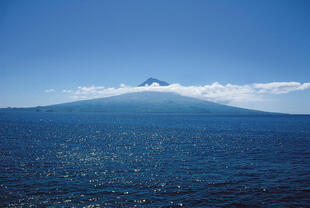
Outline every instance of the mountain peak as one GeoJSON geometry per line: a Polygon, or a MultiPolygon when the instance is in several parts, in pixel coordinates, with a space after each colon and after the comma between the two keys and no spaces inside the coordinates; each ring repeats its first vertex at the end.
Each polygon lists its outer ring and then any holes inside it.
{"type": "Polygon", "coordinates": [[[161,86],[167,86],[170,84],[164,81],[159,80],[155,78],[149,77],[151,78],[149,78],[139,85],[137,86],[139,87],[143,87],[141,86],[149,85],[147,86],[154,84],[152,83],[157,83],[161,86]]]}

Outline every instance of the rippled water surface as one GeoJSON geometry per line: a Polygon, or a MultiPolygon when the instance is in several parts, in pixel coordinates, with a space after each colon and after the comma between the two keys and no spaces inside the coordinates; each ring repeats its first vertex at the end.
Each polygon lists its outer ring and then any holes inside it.
{"type": "Polygon", "coordinates": [[[97,207],[240,207],[310,207],[310,116],[261,116],[257,117],[235,116],[220,116],[169,114],[123,114],[93,113],[53,113],[31,112],[0,112],[0,207],[7,207],[97,207]]]}

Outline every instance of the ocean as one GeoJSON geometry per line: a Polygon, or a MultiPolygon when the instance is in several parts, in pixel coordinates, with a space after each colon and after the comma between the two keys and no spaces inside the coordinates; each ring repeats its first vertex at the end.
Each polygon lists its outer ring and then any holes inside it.
{"type": "Polygon", "coordinates": [[[201,114],[133,113],[67,113],[45,112],[0,112],[0,207],[310,207],[310,116],[294,115],[231,116],[201,114]]]}

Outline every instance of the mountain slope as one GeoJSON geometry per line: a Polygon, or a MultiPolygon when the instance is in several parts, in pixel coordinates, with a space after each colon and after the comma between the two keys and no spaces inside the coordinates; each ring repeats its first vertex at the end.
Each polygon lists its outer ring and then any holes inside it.
{"type": "Polygon", "coordinates": [[[268,114],[265,112],[245,109],[223,105],[194,98],[182,96],[174,93],[158,92],[140,92],[136,93],[129,93],[117,96],[88,100],[74,102],[33,108],[29,108],[26,110],[41,111],[48,111],[71,112],[147,112],[156,113],[160,112],[162,113],[166,112],[175,113],[197,113],[220,114],[240,114],[244,115],[253,114],[268,114]]]}

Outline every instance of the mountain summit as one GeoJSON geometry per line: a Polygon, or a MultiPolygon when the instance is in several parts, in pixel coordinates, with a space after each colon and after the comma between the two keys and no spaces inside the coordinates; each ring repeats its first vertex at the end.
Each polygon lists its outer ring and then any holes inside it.
{"type": "Polygon", "coordinates": [[[148,79],[139,85],[137,86],[140,87],[148,85],[149,86],[153,84],[153,83],[157,83],[161,86],[166,86],[170,85],[170,84],[164,81],[159,80],[155,78],[152,78],[152,77],[148,79]]]}

